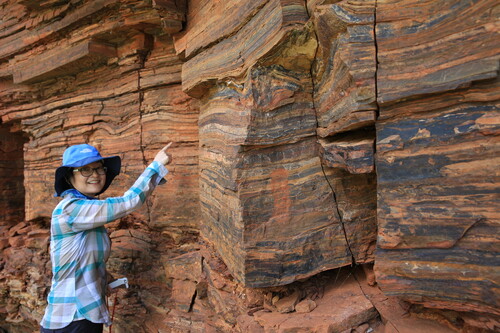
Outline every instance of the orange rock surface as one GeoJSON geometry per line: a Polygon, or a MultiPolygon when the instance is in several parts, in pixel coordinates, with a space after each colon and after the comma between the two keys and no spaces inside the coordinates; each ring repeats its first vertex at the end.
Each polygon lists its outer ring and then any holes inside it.
{"type": "Polygon", "coordinates": [[[48,249],[50,215],[59,199],[53,197],[53,177],[65,147],[85,142],[96,146],[103,155],[120,155],[123,169],[105,195],[121,195],[166,142],[174,141],[167,185],[160,187],[140,210],[107,226],[113,245],[107,269],[116,277],[128,276],[131,288],[117,292],[114,332],[428,332],[487,332],[500,330],[499,191],[500,113],[498,5],[492,0],[465,1],[365,0],[251,0],[233,1],[211,0],[0,0],[0,328],[14,333],[36,332],[45,307],[51,274],[48,249]]]}

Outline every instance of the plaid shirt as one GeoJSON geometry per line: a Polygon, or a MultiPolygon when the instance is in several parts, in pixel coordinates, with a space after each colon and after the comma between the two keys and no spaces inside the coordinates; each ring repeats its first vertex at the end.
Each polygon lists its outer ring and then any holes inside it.
{"type": "Polygon", "coordinates": [[[51,224],[51,237],[50,250],[53,276],[45,314],[40,324],[47,329],[57,329],[65,327],[75,320],[86,319],[95,323],[104,323],[110,326],[111,322],[105,300],[106,282],[106,273],[105,264],[110,252],[110,240],[103,225],[128,214],[142,205],[148,196],[168,172],[161,163],[153,162],[145,170],[130,189],[121,197],[108,198],[104,200],[90,199],[74,189],[67,190],[62,195],[63,199],[57,206],[53,212],[51,224]]]}

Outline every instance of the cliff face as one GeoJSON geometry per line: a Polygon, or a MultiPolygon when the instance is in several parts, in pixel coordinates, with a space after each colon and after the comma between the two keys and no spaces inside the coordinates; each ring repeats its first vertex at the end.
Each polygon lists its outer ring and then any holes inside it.
{"type": "Polygon", "coordinates": [[[423,23],[410,22],[392,3],[381,3],[378,8],[380,24],[376,26],[379,66],[377,71],[379,112],[377,123],[378,233],[376,268],[380,285],[387,294],[396,294],[428,306],[499,314],[498,271],[498,215],[498,98],[499,94],[498,69],[498,20],[494,23],[493,2],[485,1],[472,5],[452,1],[441,5],[431,4],[422,7],[427,18],[423,23]]]}
{"type": "Polygon", "coordinates": [[[415,331],[414,323],[400,319],[407,312],[439,319],[447,324],[436,331],[498,330],[500,314],[499,205],[499,50],[498,6],[493,0],[424,2],[408,0],[325,1],[279,0],[219,1],[215,0],[91,1],[80,0],[0,1],[0,197],[0,248],[2,255],[0,278],[0,326],[15,332],[33,331],[42,316],[50,280],[48,249],[50,213],[58,200],[53,197],[53,173],[66,146],[84,142],[94,145],[105,155],[120,155],[123,162],[122,172],[105,195],[121,195],[166,141],[174,141],[168,184],[158,190],[141,210],[108,226],[113,245],[108,267],[116,276],[128,276],[132,289],[120,291],[115,326],[121,332],[301,331],[338,332],[367,325],[383,330],[415,331]],[[357,270],[345,267],[363,265],[368,280],[357,270]]]}

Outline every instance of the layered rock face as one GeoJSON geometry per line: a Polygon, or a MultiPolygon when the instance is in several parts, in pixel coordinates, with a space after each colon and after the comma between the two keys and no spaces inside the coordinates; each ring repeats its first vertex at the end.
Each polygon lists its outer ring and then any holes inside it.
{"type": "Polygon", "coordinates": [[[498,100],[500,95],[498,77],[499,61],[498,16],[490,15],[494,4],[488,1],[471,4],[463,2],[419,5],[418,7],[429,19],[422,23],[411,22],[400,10],[400,5],[389,1],[379,3],[376,29],[379,66],[377,70],[379,115],[377,122],[377,157],[378,203],[378,248],[376,266],[379,284],[387,294],[396,294],[428,306],[500,315],[498,285],[500,277],[498,249],[500,215],[498,210],[499,124],[498,100]],[[456,28],[456,21],[460,19],[460,29],[456,28]]]}
{"type": "MultiPolygon", "coordinates": [[[[358,6],[336,7],[351,12],[356,19],[345,19],[335,13],[335,9],[319,7],[313,20],[309,18],[308,9],[303,1],[270,1],[259,3],[247,1],[239,10],[248,8],[243,17],[235,16],[227,19],[227,26],[196,24],[207,12],[206,4],[201,3],[190,8],[186,32],[176,40],[176,50],[187,58],[182,71],[183,89],[189,94],[202,100],[200,111],[200,198],[203,217],[202,232],[214,242],[233,274],[248,287],[263,287],[286,284],[323,270],[348,265],[351,261],[364,262],[373,260],[373,246],[375,242],[375,178],[373,174],[373,130],[366,130],[367,126],[374,124],[374,92],[375,50],[373,40],[374,3],[358,6]],[[365,69],[352,68],[362,87],[354,87],[349,82],[351,74],[345,72],[346,66],[341,59],[332,65],[328,54],[333,49],[330,31],[340,24],[338,33],[348,40],[347,26],[360,16],[364,21],[360,28],[371,42],[359,47],[367,61],[365,69]],[[362,154],[372,154],[365,162],[342,161],[330,164],[322,162],[317,134],[318,125],[324,142],[324,160],[337,159],[334,145],[345,144],[347,155],[357,143],[368,140],[368,145],[360,149],[362,154]],[[330,96],[338,94],[342,89],[351,90],[343,101],[334,101],[330,96]],[[352,177],[352,188],[342,185],[341,180],[352,177]],[[331,139],[336,133],[349,132],[344,139],[331,139]],[[210,39],[200,39],[200,34],[209,34],[216,44],[211,44],[210,39]],[[320,40],[315,36],[324,33],[331,40],[320,40]],[[318,49],[324,58],[315,56],[318,49]],[[358,133],[350,133],[356,129],[363,129],[358,133]],[[312,72],[313,62],[318,69],[312,72]],[[347,170],[347,175],[336,169],[347,170]],[[346,166],[353,163],[352,171],[346,166]]],[[[209,10],[214,13],[225,13],[232,10],[231,5],[223,2],[213,2],[209,10]]],[[[350,45],[347,41],[339,47],[339,53],[349,53],[350,45]]]]}
{"type": "Polygon", "coordinates": [[[53,177],[65,147],[85,142],[96,146],[104,156],[117,155],[122,158],[122,171],[105,196],[120,196],[167,141],[174,141],[167,185],[160,187],[141,210],[107,226],[113,243],[108,268],[116,277],[128,276],[131,286],[110,299],[110,306],[116,305],[115,332],[363,332],[372,330],[408,332],[486,331],[500,329],[499,197],[499,45],[498,9],[494,0],[425,2],[409,0],[267,0],[220,1],[216,0],[102,0],[20,1],[0,1],[0,207],[0,287],[0,326],[12,332],[36,331],[43,312],[51,276],[48,250],[50,214],[59,200],[53,197],[53,177]],[[408,313],[440,319],[441,324],[406,318],[408,313]],[[364,266],[367,279],[352,266],[364,266]]]}

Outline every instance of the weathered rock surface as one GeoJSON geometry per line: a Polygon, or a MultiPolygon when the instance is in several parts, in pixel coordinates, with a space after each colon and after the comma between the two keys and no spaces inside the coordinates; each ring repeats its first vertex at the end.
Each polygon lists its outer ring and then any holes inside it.
{"type": "Polygon", "coordinates": [[[318,39],[318,49],[313,69],[313,76],[315,84],[314,101],[317,117],[317,132],[322,137],[330,136],[342,132],[350,131],[375,124],[377,106],[376,101],[375,81],[376,63],[376,49],[374,32],[375,18],[375,1],[341,1],[331,4],[327,1],[319,1],[314,8],[310,8],[312,19],[318,39]]]}
{"type": "MultiPolygon", "coordinates": [[[[172,221],[188,220],[195,226],[199,210],[196,198],[188,194],[192,191],[197,192],[197,103],[180,91],[180,77],[181,63],[175,55],[171,38],[167,36],[156,36],[136,30],[137,26],[131,23],[147,25],[151,31],[161,30],[160,18],[156,9],[134,3],[109,12],[99,7],[100,2],[88,3],[63,17],[81,22],[64,39],[45,44],[48,51],[35,56],[36,48],[15,57],[9,62],[7,67],[17,81],[16,76],[35,77],[41,82],[31,85],[28,89],[39,92],[37,98],[18,98],[15,104],[6,99],[1,113],[3,121],[22,121],[22,130],[32,136],[25,153],[25,182],[30,184],[30,189],[26,194],[26,218],[31,219],[41,216],[50,216],[51,210],[56,201],[50,188],[54,170],[59,165],[62,152],[67,146],[84,141],[96,145],[104,155],[118,154],[123,159],[123,174],[117,178],[117,186],[110,190],[110,195],[119,195],[124,187],[130,185],[146,163],[152,160],[154,152],[165,142],[171,140],[177,143],[172,150],[183,170],[182,176],[174,177],[178,165],[172,165],[170,191],[155,196],[150,205],[155,208],[157,201],[173,201],[179,191],[185,192],[185,204],[181,209],[172,205],[169,210],[151,209],[148,218],[158,224],[168,219],[172,221]],[[105,64],[82,60],[88,67],[77,67],[74,59],[97,51],[106,53],[108,58],[105,64]],[[86,11],[91,9],[99,12],[103,17],[95,17],[95,21],[102,20],[100,25],[89,25],[79,11],[86,11]],[[94,50],[88,46],[107,45],[105,50],[94,50]],[[112,14],[117,10],[123,17],[125,24],[112,14]],[[39,205],[39,201],[46,201],[52,205],[39,205]],[[58,80],[50,79],[55,74],[58,80]],[[110,34],[107,29],[114,29],[110,34]],[[102,44],[95,44],[94,39],[102,44]]],[[[12,85],[7,82],[4,95],[16,94],[17,85],[12,85]]],[[[27,45],[15,51],[26,50],[27,45]]],[[[12,41],[22,40],[18,37],[12,41]]]]}
{"type": "MultiPolygon", "coordinates": [[[[300,1],[269,1],[252,18],[241,17],[242,22],[235,31],[226,38],[227,30],[217,31],[221,39],[217,44],[192,54],[187,52],[189,58],[183,66],[183,89],[193,96],[203,96],[199,119],[201,200],[203,217],[202,233],[213,242],[234,276],[248,287],[262,287],[286,284],[326,269],[347,265],[351,259],[332,193],[322,169],[315,136],[316,120],[313,104],[310,69],[317,43],[310,27],[305,25],[307,18],[306,9],[300,1]]],[[[188,49],[190,40],[196,40],[197,27],[183,35],[188,49]]],[[[213,9],[214,16],[223,14],[213,9]]]]}
{"type": "Polygon", "coordinates": [[[58,201],[53,195],[53,173],[66,146],[86,142],[97,146],[104,155],[121,155],[123,171],[105,195],[121,195],[164,144],[171,140],[174,162],[169,167],[168,184],[158,189],[142,210],[107,226],[113,242],[108,268],[116,277],[128,276],[131,289],[118,291],[114,332],[484,332],[500,330],[499,209],[499,45],[498,8],[493,0],[424,2],[409,0],[272,0],[268,1],[174,0],[42,0],[2,0],[0,10],[0,328],[16,333],[34,332],[43,313],[50,276],[48,249],[50,213],[58,201]],[[344,266],[363,264],[366,280],[359,269],[344,266]]]}
{"type": "Polygon", "coordinates": [[[415,23],[399,10],[403,4],[382,0],[377,7],[378,15],[377,33],[379,69],[377,76],[380,113],[377,123],[378,244],[375,272],[382,290],[389,295],[397,295],[427,306],[499,315],[500,296],[498,286],[500,280],[498,187],[499,181],[499,131],[500,115],[498,111],[499,87],[498,75],[499,53],[498,30],[492,27],[499,22],[490,13],[492,2],[482,1],[474,4],[458,1],[447,2],[437,10],[434,3],[412,4],[429,18],[423,23],[415,23]]]}
{"type": "Polygon", "coordinates": [[[33,332],[36,328],[36,322],[41,320],[46,303],[47,288],[50,284],[51,272],[48,249],[50,234],[43,221],[36,223],[19,223],[12,225],[0,224],[0,239],[9,241],[1,243],[0,272],[0,327],[8,329],[8,332],[33,332]]]}
{"type": "Polygon", "coordinates": [[[441,3],[434,2],[420,3],[410,0],[378,0],[377,5],[377,20],[376,29],[378,69],[377,74],[377,101],[382,104],[425,94],[442,92],[468,86],[470,82],[498,77],[498,48],[500,47],[498,37],[498,14],[494,10],[496,2],[492,0],[472,2],[454,0],[441,3]],[[407,15],[411,12],[420,14],[426,20],[414,21],[407,15]]]}
{"type": "Polygon", "coordinates": [[[342,274],[338,276],[337,283],[324,286],[323,297],[317,301],[317,307],[312,311],[307,313],[279,314],[273,312],[259,311],[254,314],[255,319],[260,325],[264,327],[265,332],[342,332],[365,322],[369,321],[377,316],[377,312],[372,304],[363,294],[358,284],[352,275],[342,274]]]}
{"type": "Polygon", "coordinates": [[[24,204],[25,190],[23,182],[24,165],[23,158],[23,145],[25,140],[21,132],[17,131],[11,126],[0,125],[0,181],[2,185],[0,191],[0,220],[7,224],[16,224],[20,221],[23,221],[25,213],[24,208],[24,204]]]}

